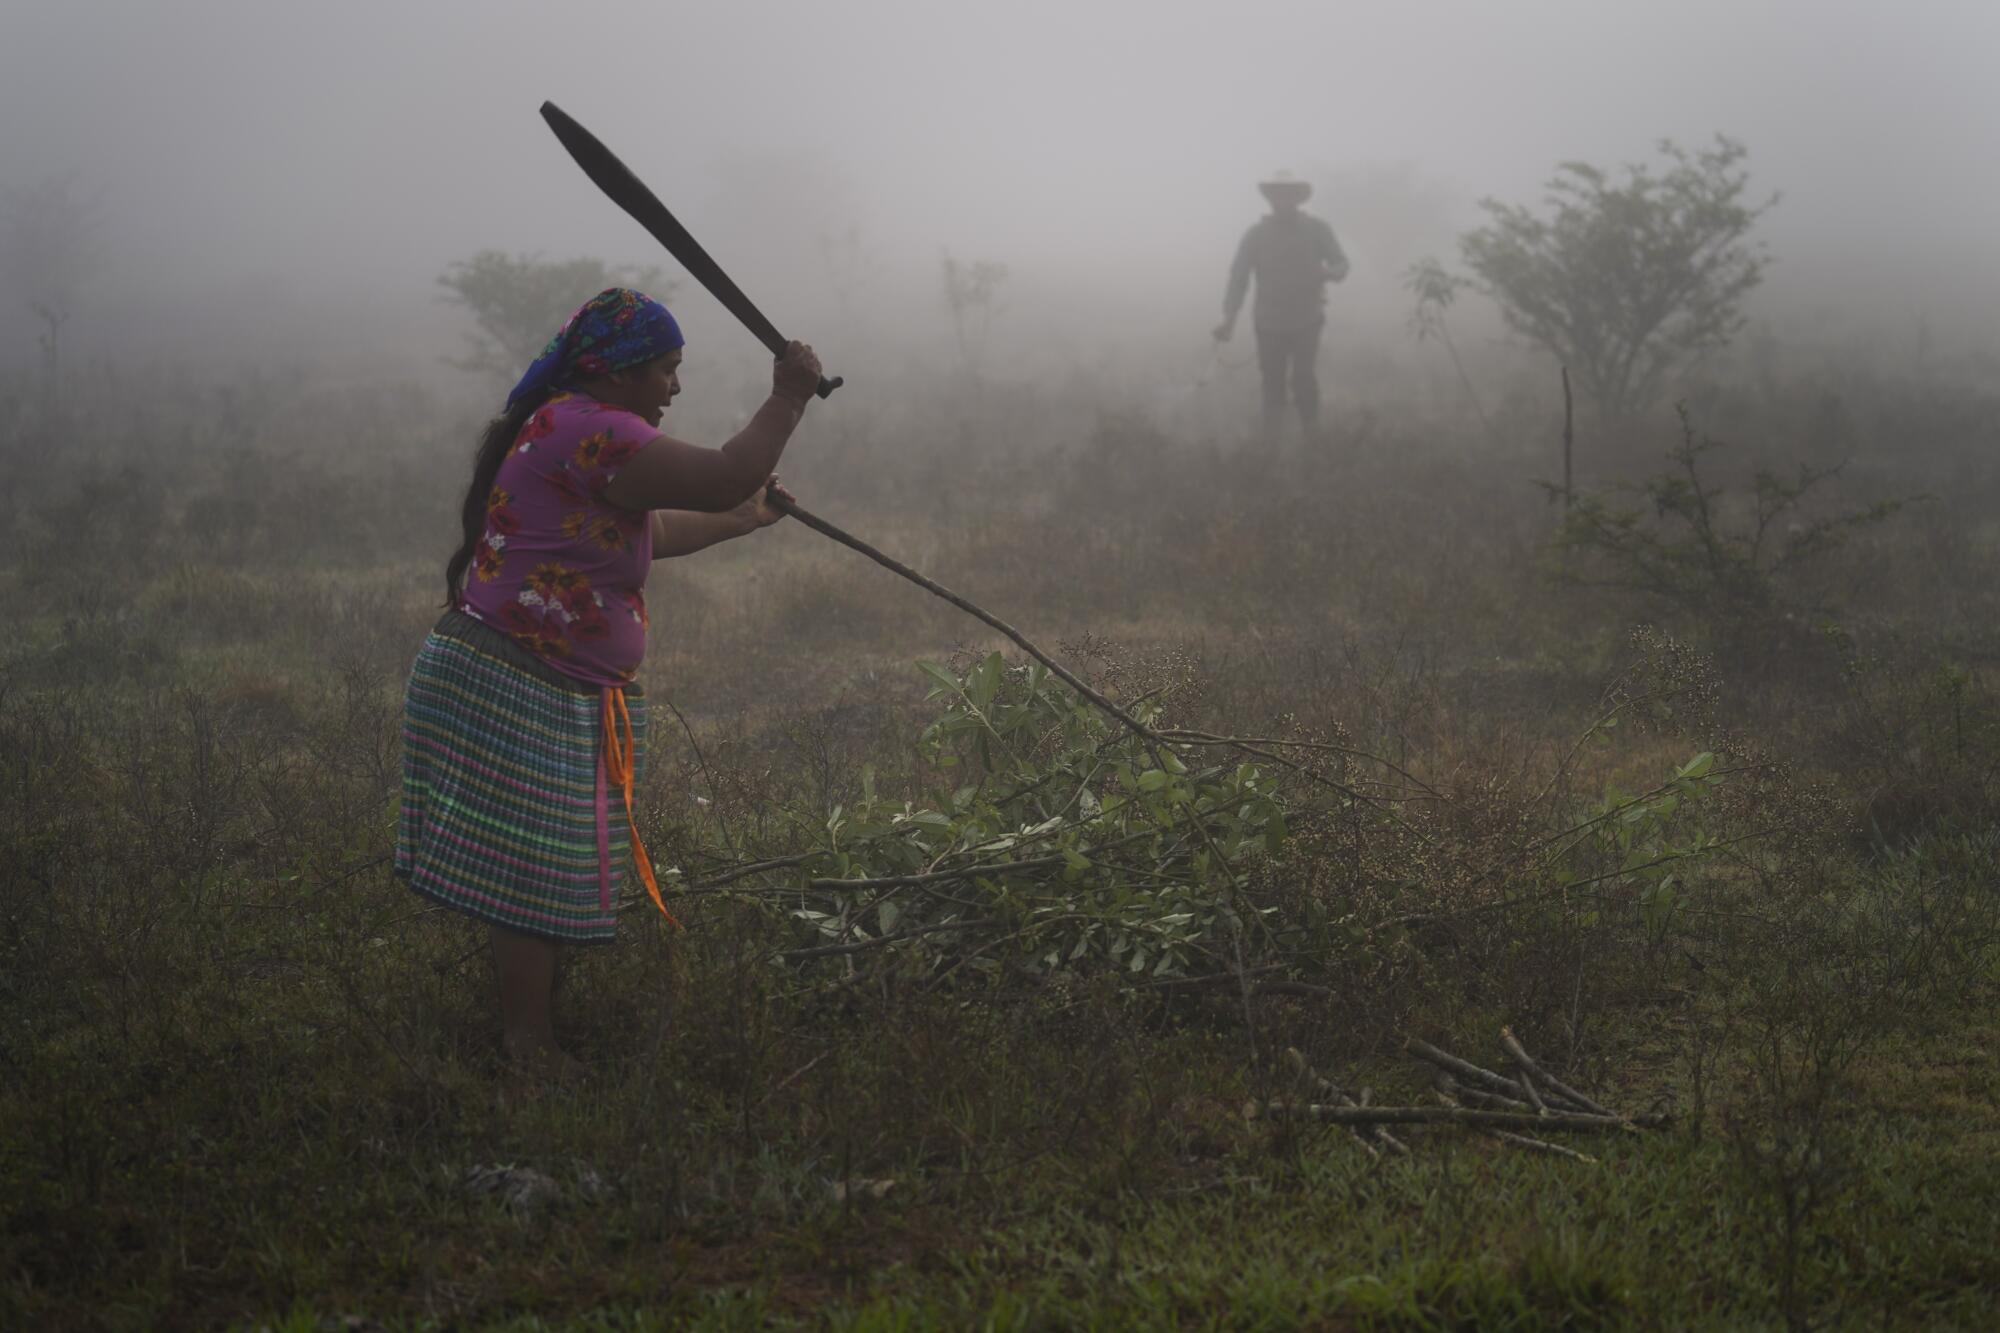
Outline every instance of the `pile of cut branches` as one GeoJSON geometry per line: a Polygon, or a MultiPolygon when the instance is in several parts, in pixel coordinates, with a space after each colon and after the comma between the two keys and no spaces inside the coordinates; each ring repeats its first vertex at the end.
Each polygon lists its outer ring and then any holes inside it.
{"type": "Polygon", "coordinates": [[[1552,1075],[1530,1056],[1510,1029],[1502,1027],[1499,1039],[1516,1071],[1511,1077],[1472,1063],[1412,1036],[1404,1041],[1405,1053],[1434,1067],[1437,1105],[1371,1106],[1368,1087],[1353,1094],[1312,1068],[1298,1049],[1288,1049],[1285,1056],[1304,1094],[1317,1094],[1325,1100],[1272,1100],[1250,1103],[1245,1117],[1301,1118],[1345,1127],[1371,1156],[1386,1151],[1406,1155],[1410,1148],[1388,1130],[1391,1125],[1453,1125],[1475,1130],[1520,1147],[1589,1162],[1589,1156],[1525,1132],[1611,1133],[1663,1128],[1671,1122],[1666,1114],[1625,1115],[1611,1110],[1552,1075]]]}
{"type": "Polygon", "coordinates": [[[1674,927],[1686,898],[1685,871],[1732,842],[1706,832],[1697,810],[1731,772],[1704,751],[1637,796],[1611,790],[1583,808],[1562,786],[1587,742],[1605,735],[1634,700],[1614,698],[1539,791],[1497,806],[1484,788],[1463,800],[1360,751],[1311,736],[1229,737],[1164,725],[1172,691],[1144,692],[1121,707],[1037,662],[1010,665],[996,652],[956,672],[921,662],[937,712],[917,741],[922,766],[913,794],[888,798],[864,768],[858,798],[809,815],[795,810],[787,854],[755,862],[686,856],[662,875],[669,892],[737,897],[790,922],[771,952],[794,969],[831,963],[853,976],[863,954],[891,960],[929,985],[980,978],[1032,981],[1110,971],[1132,983],[1176,992],[1252,980],[1251,994],[1319,993],[1342,940],[1396,936],[1481,914],[1554,912],[1593,922],[1600,903],[1623,903],[1637,928],[1656,938],[1674,927]],[[1291,827],[1335,828],[1363,849],[1343,884],[1306,883],[1345,862],[1322,847],[1323,832],[1292,840],[1291,827]]]}
{"type": "Polygon", "coordinates": [[[963,969],[1047,975],[1070,966],[1109,966],[1131,975],[1163,978],[1234,965],[1236,936],[1260,931],[1271,908],[1253,906],[1244,895],[1253,865],[1277,851],[1287,836],[1285,794],[1299,779],[1283,766],[1207,758],[1200,744],[1156,739],[1159,700],[1143,697],[1122,710],[1139,728],[1113,719],[1036,663],[1009,667],[997,652],[960,674],[923,662],[940,715],[922,732],[918,749],[938,789],[928,801],[897,800],[878,795],[872,771],[863,772],[861,800],[831,809],[821,825],[802,830],[816,846],[810,852],[728,872],[731,881],[785,871],[780,882],[727,889],[785,911],[802,929],[780,953],[794,965],[894,948],[918,955],[938,981],[963,969]]]}

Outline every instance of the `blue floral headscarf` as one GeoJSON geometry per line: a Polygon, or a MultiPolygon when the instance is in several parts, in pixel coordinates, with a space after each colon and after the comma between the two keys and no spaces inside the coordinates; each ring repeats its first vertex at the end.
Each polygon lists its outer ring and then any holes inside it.
{"type": "Polygon", "coordinates": [[[510,412],[520,401],[570,384],[577,379],[600,376],[649,361],[684,345],[684,338],[675,319],[663,305],[630,288],[611,287],[591,298],[566,321],[508,395],[507,408],[510,412]]]}

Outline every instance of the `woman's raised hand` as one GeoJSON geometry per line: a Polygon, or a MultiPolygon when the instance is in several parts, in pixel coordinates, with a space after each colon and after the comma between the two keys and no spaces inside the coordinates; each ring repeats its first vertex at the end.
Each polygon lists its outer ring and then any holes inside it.
{"type": "Polygon", "coordinates": [[[774,370],[774,394],[804,406],[817,392],[822,376],[821,363],[811,347],[801,342],[791,341],[787,345],[784,353],[777,358],[774,370]]]}

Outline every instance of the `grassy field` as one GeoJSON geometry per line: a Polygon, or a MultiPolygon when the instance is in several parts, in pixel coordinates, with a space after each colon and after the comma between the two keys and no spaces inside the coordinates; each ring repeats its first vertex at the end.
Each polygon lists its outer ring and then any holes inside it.
{"type": "MultiPolygon", "coordinates": [[[[1087,870],[968,876],[983,927],[888,939],[917,909],[808,889],[808,877],[855,878],[899,835],[867,827],[868,810],[934,812],[964,858],[1054,770],[1063,728],[1030,717],[1006,736],[925,729],[960,710],[915,663],[938,662],[974,696],[986,654],[1027,659],[987,628],[797,524],[656,569],[646,685],[657,707],[641,817],[686,933],[633,903],[617,946],[568,956],[557,1027],[593,1073],[578,1086],[526,1085],[502,1068],[482,935],[391,877],[402,673],[432,617],[475,423],[396,386],[340,393],[261,379],[223,392],[127,381],[114,397],[7,427],[0,722],[0,1324],[14,1328],[1983,1328],[2000,1302],[2000,837],[1999,398],[1968,386],[1861,379],[1717,394],[1703,420],[1733,443],[1698,459],[1713,516],[1706,536],[1646,502],[1629,528],[1653,545],[1591,541],[1530,483],[1557,470],[1547,434],[1503,414],[1504,449],[1452,422],[1341,410],[1324,449],[1265,451],[1062,395],[988,388],[977,417],[937,397],[873,418],[860,398],[817,409],[785,471],[807,506],[1007,619],[1156,725],[1260,739],[1259,753],[1184,746],[1187,792],[1158,754],[1084,784],[1152,829],[1145,866],[1092,847],[1087,870]],[[1268,1105],[1313,1094],[1284,1052],[1380,1105],[1442,1106],[1412,1037],[1506,1071],[1505,1025],[1557,1076],[1621,1112],[1670,1116],[1667,1127],[1558,1138],[1586,1162],[1449,1126],[1404,1127],[1405,1156],[1268,1105]],[[1853,463],[1774,519],[1763,555],[1733,544],[1758,518],[1752,473],[1839,461],[1853,463]],[[1235,846],[1247,796],[1201,805],[1206,782],[1251,781],[1284,819],[1235,846]],[[1913,502],[1781,564],[1821,523],[1900,496],[1913,502]]],[[[1588,446],[1592,487],[1671,472],[1672,413],[1652,432],[1588,446]]],[[[1113,727],[1070,721],[1088,758],[1120,743],[1113,727]]]]}

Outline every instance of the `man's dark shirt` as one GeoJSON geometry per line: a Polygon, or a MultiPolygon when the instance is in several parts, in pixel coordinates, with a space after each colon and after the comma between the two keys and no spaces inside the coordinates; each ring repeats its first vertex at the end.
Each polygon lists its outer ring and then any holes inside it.
{"type": "Polygon", "coordinates": [[[1344,278],[1349,264],[1328,222],[1302,211],[1289,214],[1274,213],[1261,218],[1244,234],[1231,269],[1225,301],[1225,320],[1233,323],[1242,306],[1252,273],[1257,278],[1252,321],[1255,329],[1273,332],[1296,332],[1317,327],[1324,321],[1324,283],[1344,278]]]}

